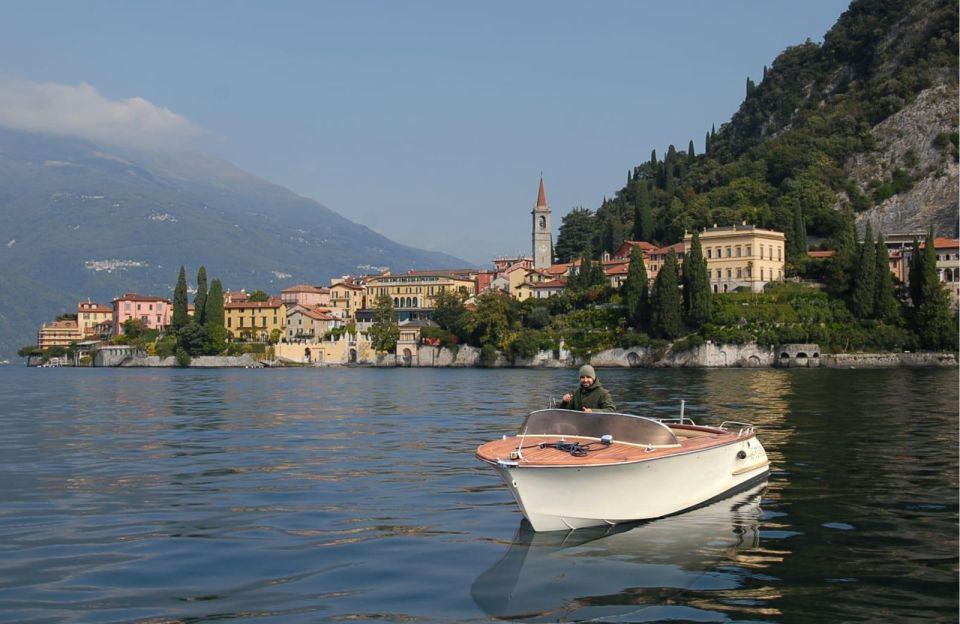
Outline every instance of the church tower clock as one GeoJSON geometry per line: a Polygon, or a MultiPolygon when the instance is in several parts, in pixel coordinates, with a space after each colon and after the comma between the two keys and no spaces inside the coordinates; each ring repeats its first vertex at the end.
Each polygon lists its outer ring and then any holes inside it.
{"type": "Polygon", "coordinates": [[[552,265],[553,255],[552,242],[551,211],[546,200],[543,179],[541,176],[537,201],[532,211],[532,238],[534,269],[545,269],[552,265]]]}

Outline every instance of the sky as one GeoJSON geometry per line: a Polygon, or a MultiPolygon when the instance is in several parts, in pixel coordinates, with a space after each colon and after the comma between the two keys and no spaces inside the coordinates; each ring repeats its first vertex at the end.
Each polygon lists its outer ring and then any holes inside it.
{"type": "Polygon", "coordinates": [[[311,199],[400,243],[450,254],[484,267],[496,256],[531,253],[531,215],[542,174],[556,235],[564,215],[577,206],[594,210],[625,184],[627,172],[656,153],[662,157],[670,145],[702,151],[705,133],[729,120],[742,102],[748,77],[759,83],[763,72],[784,49],[809,39],[819,43],[850,2],[839,0],[728,0],[475,1],[391,0],[288,1],[218,0],[165,2],[6,0],[0,7],[0,125],[165,149],[193,149],[228,160],[236,166],[311,199]]]}

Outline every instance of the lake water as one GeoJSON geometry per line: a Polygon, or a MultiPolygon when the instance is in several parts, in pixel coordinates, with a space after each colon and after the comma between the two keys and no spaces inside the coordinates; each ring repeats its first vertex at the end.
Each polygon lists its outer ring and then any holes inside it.
{"type": "Polygon", "coordinates": [[[575,384],[575,370],[328,369],[200,370],[33,369],[4,367],[0,380],[0,622],[425,622],[514,620],[639,622],[664,620],[742,622],[958,621],[958,371],[951,370],[600,370],[600,376],[623,411],[659,416],[677,415],[683,398],[687,415],[706,425],[728,420],[753,421],[774,465],[767,485],[691,513],[613,530],[531,535],[500,478],[472,456],[479,443],[515,431],[527,411],[542,407],[575,384]]]}

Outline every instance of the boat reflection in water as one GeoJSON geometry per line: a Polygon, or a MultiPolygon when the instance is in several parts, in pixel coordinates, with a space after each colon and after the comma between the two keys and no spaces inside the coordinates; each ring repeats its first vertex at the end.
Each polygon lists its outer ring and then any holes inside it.
{"type": "Polygon", "coordinates": [[[766,489],[766,481],[729,497],[682,514],[634,524],[586,528],[568,532],[535,532],[524,519],[504,557],[477,578],[470,590],[474,601],[488,616],[529,621],[558,621],[629,616],[630,622],[673,618],[696,619],[704,614],[702,610],[684,606],[669,597],[683,590],[718,591],[734,589],[742,583],[742,575],[728,566],[736,566],[737,551],[759,548],[760,501],[766,489]]]}

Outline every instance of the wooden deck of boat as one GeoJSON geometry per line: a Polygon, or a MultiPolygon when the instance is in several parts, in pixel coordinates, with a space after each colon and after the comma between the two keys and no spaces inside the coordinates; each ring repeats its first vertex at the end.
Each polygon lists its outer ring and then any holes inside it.
{"type": "Polygon", "coordinates": [[[516,461],[511,455],[521,446],[522,457],[521,464],[531,466],[592,465],[640,461],[699,450],[753,437],[753,434],[738,437],[736,432],[725,433],[687,429],[673,429],[678,438],[679,446],[650,449],[637,445],[614,442],[605,446],[598,440],[567,436],[527,437],[522,440],[515,436],[489,442],[477,448],[476,455],[480,460],[495,463],[499,460],[516,461]],[[576,442],[590,446],[586,456],[574,456],[570,452],[550,447],[540,447],[541,443],[562,442],[570,443],[576,442]]]}

